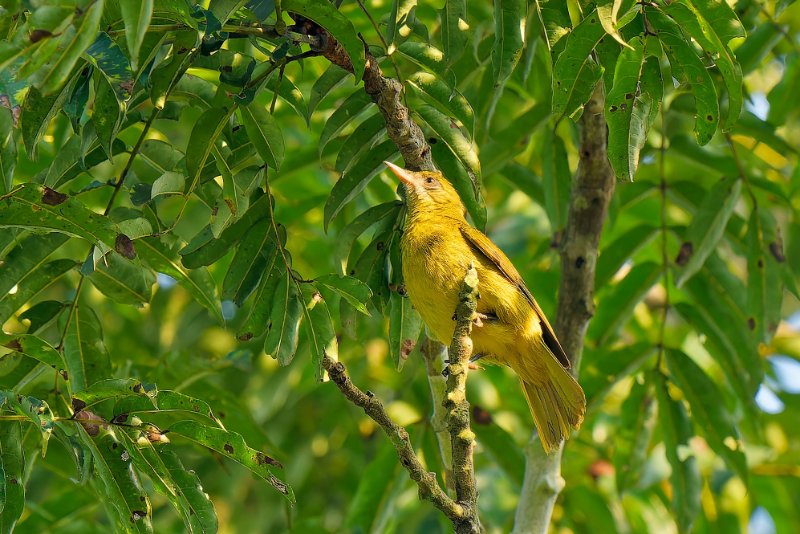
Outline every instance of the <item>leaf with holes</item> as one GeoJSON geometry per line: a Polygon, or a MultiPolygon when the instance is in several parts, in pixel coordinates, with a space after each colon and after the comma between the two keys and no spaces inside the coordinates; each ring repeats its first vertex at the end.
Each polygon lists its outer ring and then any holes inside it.
{"type": "Polygon", "coordinates": [[[645,56],[645,42],[640,38],[632,38],[628,48],[623,49],[617,60],[613,87],[607,96],[605,103],[605,115],[608,126],[608,157],[613,169],[619,178],[632,181],[638,165],[640,152],[646,141],[648,132],[656,119],[660,102],[663,96],[663,86],[658,58],[645,56]]]}
{"type": "Polygon", "coordinates": [[[242,436],[238,433],[204,425],[193,421],[179,421],[169,427],[170,435],[182,436],[202,446],[217,452],[237,462],[257,476],[268,482],[291,503],[295,502],[294,494],[291,488],[272,473],[276,469],[282,469],[282,465],[276,460],[261,452],[249,447],[242,436]]]}
{"type": "Polygon", "coordinates": [[[713,81],[704,64],[677,23],[656,9],[648,13],[648,21],[655,29],[669,60],[674,77],[682,83],[688,84],[695,98],[696,107],[695,126],[694,132],[698,143],[703,146],[708,143],[716,131],[719,119],[719,107],[716,90],[713,81]]]}
{"type": "Polygon", "coordinates": [[[723,178],[714,185],[708,192],[698,208],[686,233],[686,237],[676,262],[681,268],[677,273],[675,284],[680,287],[701,268],[708,257],[716,248],[723,235],[726,226],[738,202],[742,187],[741,181],[737,179],[723,178]]]}
{"type": "Polygon", "coordinates": [[[406,361],[415,347],[423,325],[422,320],[418,312],[414,309],[410,300],[393,291],[389,297],[389,351],[397,371],[401,371],[406,361]]]}
{"type": "Polygon", "coordinates": [[[553,69],[553,85],[552,108],[553,115],[557,117],[566,115],[570,116],[588,100],[601,73],[599,66],[589,56],[605,33],[596,12],[592,11],[567,35],[564,51],[558,56],[553,69]]]}

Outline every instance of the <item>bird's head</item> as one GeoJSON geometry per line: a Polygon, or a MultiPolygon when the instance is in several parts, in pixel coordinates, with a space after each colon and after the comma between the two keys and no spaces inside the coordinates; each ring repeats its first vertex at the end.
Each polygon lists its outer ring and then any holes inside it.
{"type": "Polygon", "coordinates": [[[464,207],[457,192],[450,182],[438,171],[410,171],[389,162],[384,162],[391,171],[398,177],[405,187],[408,206],[411,213],[432,213],[463,217],[464,207]]]}

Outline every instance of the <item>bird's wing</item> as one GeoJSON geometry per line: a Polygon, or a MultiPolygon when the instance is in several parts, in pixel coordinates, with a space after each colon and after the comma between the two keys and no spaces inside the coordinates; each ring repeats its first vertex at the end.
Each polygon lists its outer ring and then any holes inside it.
{"type": "Polygon", "coordinates": [[[465,239],[481,254],[493,263],[498,270],[516,287],[529,303],[535,312],[540,322],[543,339],[546,345],[564,368],[569,369],[571,365],[570,361],[557,339],[551,326],[532,294],[525,284],[523,279],[514,266],[501,250],[483,233],[467,224],[460,224],[460,230],[465,239]]]}

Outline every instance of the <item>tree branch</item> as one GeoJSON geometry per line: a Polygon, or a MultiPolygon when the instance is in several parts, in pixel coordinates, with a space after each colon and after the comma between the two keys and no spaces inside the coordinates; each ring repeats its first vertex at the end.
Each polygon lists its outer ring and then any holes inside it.
{"type": "Polygon", "coordinates": [[[427,471],[420,461],[411,444],[408,433],[405,429],[391,420],[381,402],[370,392],[366,393],[353,384],[347,373],[343,363],[334,361],[325,354],[322,363],[324,368],[328,373],[332,382],[336,385],[347,399],[357,406],[361,407],[368,416],[379,425],[395,447],[399,459],[404,468],[408,471],[411,478],[418,485],[420,499],[429,500],[453,522],[461,519],[466,515],[463,507],[446,495],[437,482],[435,474],[427,471]]]}
{"type": "MultiPolygon", "coordinates": [[[[573,182],[567,223],[560,248],[561,260],[561,277],[555,326],[556,333],[565,351],[570,356],[573,371],[577,374],[581,358],[584,338],[589,321],[595,311],[593,301],[596,263],[600,237],[615,183],[615,177],[607,158],[607,128],[604,116],[605,98],[601,79],[584,108],[581,124],[580,162],[573,182]]],[[[515,518],[514,533],[546,533],[557,497],[565,483],[560,475],[561,449],[550,455],[545,454],[535,435],[526,448],[526,469],[524,482],[515,518]]]]}
{"type": "Polygon", "coordinates": [[[474,472],[473,455],[475,436],[470,427],[470,407],[466,397],[466,383],[469,367],[469,361],[473,351],[473,344],[470,336],[476,311],[478,295],[478,276],[474,266],[470,265],[459,292],[459,301],[456,311],[456,324],[450,348],[446,396],[444,405],[447,410],[447,427],[450,433],[452,452],[454,482],[457,502],[465,509],[465,516],[454,523],[456,532],[478,534],[481,530],[477,510],[477,491],[474,472]]]}
{"type": "MultiPolygon", "coordinates": [[[[363,77],[365,91],[377,105],[386,122],[388,135],[397,146],[403,157],[406,167],[412,170],[435,170],[431,155],[431,150],[420,127],[415,123],[402,99],[403,85],[393,78],[384,77],[377,61],[366,48],[366,65],[363,77]]],[[[321,27],[317,27],[317,32],[322,38],[322,46],[318,51],[331,62],[348,71],[353,73],[353,66],[346,52],[336,40],[321,27]]]]}
{"type": "Polygon", "coordinates": [[[451,434],[452,448],[455,470],[454,477],[457,497],[454,501],[439,486],[435,474],[427,471],[415,453],[406,430],[392,421],[382,404],[372,393],[364,392],[353,383],[347,374],[344,364],[324,355],[322,363],[330,378],[349,401],[362,408],[367,415],[378,424],[393,444],[401,463],[418,486],[420,498],[431,502],[452,521],[457,533],[479,533],[480,529],[477,513],[477,496],[472,457],[474,435],[470,429],[470,419],[469,405],[466,399],[466,382],[469,359],[472,352],[472,342],[469,336],[477,303],[477,273],[472,267],[468,272],[459,295],[459,304],[456,310],[456,325],[450,352],[458,357],[451,361],[446,393],[447,426],[451,434]]]}

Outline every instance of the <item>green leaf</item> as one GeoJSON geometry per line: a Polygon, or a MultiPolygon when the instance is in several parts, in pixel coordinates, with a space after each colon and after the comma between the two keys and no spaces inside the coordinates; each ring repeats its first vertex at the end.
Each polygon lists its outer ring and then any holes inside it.
{"type": "Polygon", "coordinates": [[[30,274],[44,264],[46,259],[66,242],[68,237],[61,234],[54,234],[38,235],[32,234],[21,240],[7,255],[3,255],[3,261],[0,265],[0,303],[9,296],[9,292],[30,274]]]}
{"type": "Polygon", "coordinates": [[[35,85],[46,95],[54,93],[64,85],[73,69],[82,55],[97,37],[104,6],[104,0],[96,0],[84,11],[77,15],[73,23],[76,33],[64,33],[61,38],[59,50],[54,56],[54,60],[46,65],[42,70],[37,73],[35,85]]]}
{"type": "Polygon", "coordinates": [[[306,320],[306,330],[311,344],[312,358],[316,368],[316,375],[319,381],[323,378],[322,360],[325,355],[334,360],[338,360],[338,341],[330,312],[326,302],[320,292],[316,291],[310,296],[308,304],[304,307],[304,313],[306,320]]]}
{"type": "Polygon", "coordinates": [[[617,490],[622,491],[635,487],[639,481],[648,456],[650,442],[656,423],[655,411],[656,407],[652,385],[649,381],[635,380],[627,397],[623,402],[620,411],[620,420],[616,435],[620,437],[615,442],[615,447],[613,455],[613,462],[616,468],[617,490]]]}
{"type": "Polygon", "coordinates": [[[20,127],[22,136],[28,156],[32,159],[36,159],[39,141],[47,130],[51,121],[57,112],[61,109],[69,91],[67,87],[56,93],[49,95],[45,95],[35,87],[30,87],[23,102],[20,119],[20,127]]]}
{"type": "Polygon", "coordinates": [[[4,534],[11,533],[23,512],[25,505],[25,480],[24,476],[25,458],[22,443],[22,424],[18,421],[4,421],[0,428],[0,531],[4,534]]]}
{"type": "Polygon", "coordinates": [[[365,467],[365,471],[371,475],[360,478],[358,485],[348,507],[345,525],[349,532],[375,532],[377,518],[383,502],[387,499],[391,489],[391,483],[394,479],[399,467],[394,446],[387,440],[380,448],[378,452],[365,467]]]}
{"type": "Polygon", "coordinates": [[[122,246],[121,240],[130,242],[109,219],[90,210],[80,201],[36,184],[25,184],[18,187],[10,193],[0,198],[0,227],[17,227],[59,232],[82,238],[98,246],[108,249],[123,248],[120,252],[135,258],[135,251],[132,246],[122,246]]]}
{"type": "Polygon", "coordinates": [[[719,109],[716,90],[712,79],[703,63],[679,26],[671,19],[657,10],[648,11],[648,21],[656,31],[668,58],[672,69],[673,76],[681,82],[689,86],[695,98],[696,108],[695,127],[694,132],[698,143],[703,146],[710,141],[716,130],[719,119],[719,109]]]}
{"type": "Polygon", "coordinates": [[[667,366],[672,380],[678,385],[688,401],[693,418],[702,430],[711,448],[727,461],[726,462],[746,483],[748,476],[747,465],[740,441],[740,437],[732,415],[726,409],[725,404],[721,401],[724,397],[710,377],[689,357],[679,350],[668,349],[665,351],[667,366]]]}
{"type": "Polygon", "coordinates": [[[309,121],[313,112],[321,101],[329,94],[337,88],[344,84],[349,73],[343,69],[336,65],[332,64],[317,79],[311,89],[306,115],[306,121],[309,121]]]}
{"type": "Polygon", "coordinates": [[[435,134],[443,140],[464,166],[470,176],[471,180],[476,184],[480,183],[481,168],[474,143],[470,142],[460,129],[455,126],[452,120],[430,105],[420,105],[415,110],[435,134]]]}
{"type": "Polygon", "coordinates": [[[723,130],[728,131],[738,119],[743,104],[742,87],[742,71],[735,56],[728,47],[727,43],[730,38],[745,35],[740,22],[732,10],[726,6],[722,9],[713,9],[720,3],[707,0],[692,3],[685,0],[679,0],[665,5],[664,11],[677,22],[679,26],[691,36],[709,54],[714,58],[714,63],[721,73],[728,92],[728,108],[723,120],[723,130]],[[718,36],[717,27],[724,33],[718,36]],[[725,15],[729,15],[723,19],[716,18],[725,15]]]}
{"type": "Polygon", "coordinates": [[[287,11],[297,13],[315,22],[327,30],[338,42],[349,56],[353,67],[356,83],[361,81],[365,66],[365,53],[364,46],[350,20],[332,5],[326,2],[317,2],[313,0],[284,0],[281,7],[287,11]]]}
{"type": "Polygon", "coordinates": [[[73,394],[73,398],[78,399],[83,402],[87,406],[91,406],[103,401],[113,399],[118,399],[132,396],[136,397],[140,397],[149,401],[152,408],[155,404],[152,399],[157,395],[157,391],[154,386],[143,384],[140,380],[132,378],[104,378],[95,382],[86,388],[73,394]]]}
{"type": "Polygon", "coordinates": [[[445,57],[442,51],[428,44],[414,41],[407,41],[398,46],[397,50],[403,55],[421,67],[436,75],[440,75],[446,71],[445,57]]]}
{"type": "Polygon", "coordinates": [[[171,413],[194,414],[202,417],[206,421],[222,426],[208,403],[200,399],[195,398],[176,391],[151,389],[144,394],[131,394],[138,381],[130,383],[117,383],[121,387],[116,390],[121,393],[117,395],[113,394],[105,398],[117,398],[113,411],[115,421],[123,422],[128,420],[125,416],[135,413],[171,413]]]}
{"type": "Polygon", "coordinates": [[[364,314],[369,316],[370,314],[366,306],[372,296],[372,292],[368,286],[360,280],[351,276],[333,274],[329,274],[318,277],[314,280],[316,285],[324,287],[334,292],[351,304],[355,309],[364,314]]]}
{"type": "Polygon", "coordinates": [[[243,302],[256,288],[268,262],[277,252],[277,248],[271,237],[272,221],[268,219],[263,219],[258,222],[244,235],[232,260],[223,282],[222,289],[222,297],[233,300],[237,306],[242,306],[243,302]]]}
{"type": "Polygon", "coordinates": [[[93,459],[94,471],[98,479],[98,488],[107,511],[120,531],[152,532],[152,512],[148,495],[142,488],[137,475],[131,466],[130,454],[125,446],[116,440],[112,434],[106,434],[93,439],[79,424],[78,439],[89,452],[93,459]]]}
{"type": "Polygon", "coordinates": [[[169,427],[170,434],[180,435],[237,462],[253,473],[269,483],[291,503],[295,502],[294,494],[291,488],[272,473],[275,468],[282,468],[280,463],[262,452],[249,447],[241,435],[237,433],[203,425],[193,421],[179,421],[169,427]]]}
{"type": "Polygon", "coordinates": [[[606,33],[624,47],[630,46],[619,33],[619,30],[629,21],[634,17],[627,16],[635,6],[634,2],[630,0],[604,0],[598,3],[597,10],[598,17],[606,33]],[[624,14],[621,21],[619,16],[620,11],[624,14]]]}
{"type": "Polygon", "coordinates": [[[324,206],[324,227],[326,231],[331,221],[335,218],[345,205],[361,193],[371,180],[375,176],[386,168],[383,162],[394,160],[397,153],[397,147],[391,140],[387,140],[365,153],[335,184],[324,206]]]}
{"type": "Polygon", "coordinates": [[[33,427],[41,432],[42,442],[42,457],[45,458],[49,440],[53,432],[54,426],[54,415],[49,405],[44,401],[35,397],[20,395],[14,396],[10,391],[9,402],[12,409],[18,414],[28,418],[33,423],[33,427]]]}
{"type": "Polygon", "coordinates": [[[336,238],[335,243],[334,256],[341,269],[341,274],[355,274],[353,273],[346,273],[346,268],[351,250],[357,238],[368,229],[387,218],[396,219],[398,213],[401,207],[401,203],[397,202],[387,202],[372,207],[363,212],[345,226],[336,238]]]}
{"type": "Polygon", "coordinates": [[[451,87],[439,77],[425,72],[417,72],[405,80],[428,103],[438,108],[442,112],[450,115],[458,120],[469,133],[471,138],[474,134],[474,112],[466,98],[457,90],[451,87]]]}
{"type": "Polygon", "coordinates": [[[444,6],[441,11],[441,39],[444,52],[448,65],[453,65],[461,56],[465,51],[469,33],[468,34],[469,26],[466,21],[467,15],[467,4],[466,0],[446,0],[444,6]]]}
{"type": "Polygon", "coordinates": [[[370,243],[363,251],[356,262],[353,268],[348,270],[350,274],[365,282],[373,292],[372,303],[382,313],[388,301],[389,292],[386,268],[386,258],[393,235],[391,229],[377,234],[370,243]]]}
{"type": "Polygon", "coordinates": [[[199,182],[201,172],[218,138],[228,124],[231,116],[234,111],[234,106],[227,107],[213,107],[203,113],[193,127],[187,147],[185,160],[190,182],[188,192],[192,192],[199,182]]]}
{"type": "Polygon", "coordinates": [[[674,306],[679,315],[698,332],[704,335],[704,346],[713,357],[725,374],[727,379],[738,396],[743,402],[746,408],[752,408],[753,399],[757,385],[751,385],[752,380],[749,373],[738,356],[738,352],[733,340],[727,334],[724,327],[719,324],[720,320],[713,316],[713,311],[704,307],[678,301],[674,306]]]}
{"type": "Polygon", "coordinates": [[[154,6],[154,0],[120,0],[120,6],[124,23],[128,53],[134,70],[137,70],[137,60],[141,46],[150,23],[154,6]]]}
{"type": "Polygon", "coordinates": [[[270,318],[274,309],[273,304],[277,287],[281,278],[274,266],[278,257],[277,247],[275,252],[264,269],[264,273],[255,292],[251,307],[245,320],[239,330],[237,338],[242,341],[260,337],[270,328],[270,318]]]}
{"type": "Polygon", "coordinates": [[[446,144],[441,142],[436,138],[430,138],[429,142],[431,149],[431,154],[438,169],[440,169],[457,191],[476,227],[482,230],[485,228],[487,218],[486,207],[479,183],[473,179],[461,163],[446,144]]]}
{"type": "Polygon", "coordinates": [[[630,41],[629,47],[622,50],[617,60],[613,87],[607,96],[605,104],[605,115],[608,126],[608,157],[613,169],[619,178],[632,181],[639,162],[639,154],[647,139],[647,134],[656,119],[660,102],[663,96],[663,86],[658,58],[645,56],[645,42],[640,38],[635,38],[630,41]]]}
{"type": "Polygon", "coordinates": [[[42,265],[35,270],[28,271],[17,283],[17,291],[13,293],[3,293],[0,297],[0,324],[4,322],[23,306],[30,302],[34,297],[59,280],[64,274],[78,266],[74,260],[64,259],[58,259],[42,265]]]}
{"type": "Polygon", "coordinates": [[[719,181],[709,190],[698,209],[686,233],[686,239],[682,245],[680,254],[677,262],[682,268],[678,271],[675,282],[679,288],[701,268],[708,257],[716,248],[723,235],[726,226],[738,202],[742,187],[741,181],[737,179],[724,178],[719,181]]]}
{"type": "Polygon", "coordinates": [[[127,439],[126,450],[130,456],[132,463],[140,473],[147,475],[156,490],[167,498],[182,518],[188,533],[208,533],[217,532],[218,520],[211,500],[204,492],[200,481],[195,472],[185,468],[176,454],[164,448],[157,449],[147,440],[140,440],[130,434],[139,434],[135,431],[126,431],[121,434],[127,439]],[[144,446],[138,441],[145,441],[144,446]]]}
{"type": "Polygon", "coordinates": [[[415,346],[423,325],[420,315],[413,307],[409,299],[402,296],[393,290],[389,299],[390,306],[389,315],[389,351],[395,366],[399,372],[402,368],[415,346]]]}
{"type": "Polygon", "coordinates": [[[177,252],[160,241],[160,237],[147,237],[136,241],[141,259],[153,269],[172,277],[184,288],[202,305],[210,311],[219,323],[223,323],[215,283],[207,271],[200,267],[188,270],[182,265],[177,252]]]}
{"type": "Polygon", "coordinates": [[[110,359],[102,340],[102,332],[100,323],[94,311],[76,304],[64,339],[64,356],[67,368],[69,381],[73,394],[80,393],[96,382],[105,379],[110,375],[111,369],[110,359]]]}
{"type": "Polygon", "coordinates": [[[540,0],[535,3],[546,34],[548,47],[551,51],[561,39],[561,38],[569,34],[571,27],[570,15],[567,3],[560,0],[540,0]]]}
{"type": "Polygon", "coordinates": [[[649,290],[658,280],[661,274],[661,266],[654,262],[646,262],[634,266],[626,276],[612,288],[603,300],[603,306],[598,311],[590,326],[589,335],[597,340],[598,345],[605,345],[616,336],[618,331],[631,317],[635,307],[649,290]]]}
{"type": "Polygon", "coordinates": [[[155,108],[160,110],[164,108],[168,94],[181,78],[195,56],[199,36],[196,30],[176,32],[172,48],[172,57],[167,63],[157,66],[152,72],[150,76],[151,85],[150,96],[155,108]]]}
{"type": "Polygon", "coordinates": [[[152,287],[156,280],[155,273],[148,269],[125,260],[118,254],[110,251],[96,267],[91,274],[87,277],[99,291],[115,302],[122,304],[129,304],[139,306],[150,301],[152,294],[152,287]]]}
{"type": "Polygon", "coordinates": [[[221,232],[218,238],[214,238],[211,227],[207,226],[195,236],[187,246],[181,249],[179,253],[182,257],[182,262],[185,267],[192,269],[202,266],[209,266],[230,251],[246,232],[257,222],[267,216],[267,203],[269,199],[269,195],[263,195],[257,199],[241,217],[221,232]]]}
{"type": "Polygon", "coordinates": [[[273,116],[267,112],[266,108],[256,103],[252,103],[246,106],[241,106],[240,110],[244,125],[249,137],[263,161],[275,169],[279,169],[284,157],[284,145],[283,134],[273,116]]]}
{"type": "Polygon", "coordinates": [[[381,114],[375,113],[360,123],[347,138],[339,149],[336,160],[335,169],[341,173],[347,172],[360,158],[366,151],[371,150],[377,141],[384,137],[386,129],[386,125],[385,120],[381,114]]]}
{"type": "Polygon", "coordinates": [[[637,252],[647,246],[658,234],[658,228],[645,224],[641,224],[634,227],[621,235],[611,243],[603,247],[597,262],[595,281],[595,287],[601,288],[606,286],[627,260],[631,259],[637,252]]]}
{"type": "MultiPolygon", "coordinates": [[[[735,50],[736,59],[745,75],[755,70],[778,44],[783,40],[783,35],[780,31],[780,28],[770,24],[759,24],[749,32],[746,40],[735,50]]],[[[779,83],[779,85],[783,82],[791,82],[792,77],[786,72],[779,83]]],[[[776,124],[772,119],[772,114],[775,106],[771,106],[769,111],[770,115],[769,119],[771,123],[776,124]]],[[[786,56],[788,61],[790,56],[786,56]]]]}
{"type": "Polygon", "coordinates": [[[584,17],[582,21],[568,34],[564,50],[555,62],[553,73],[553,85],[552,112],[555,117],[570,116],[588,100],[594,88],[594,83],[586,83],[599,80],[601,71],[595,62],[590,57],[591,52],[605,33],[595,10],[584,17]]]}
{"type": "Polygon", "coordinates": [[[100,32],[92,45],[87,49],[86,54],[90,62],[103,74],[110,85],[116,98],[121,105],[130,99],[134,83],[133,74],[129,60],[118,45],[104,32],[100,32]]]}
{"type": "Polygon", "coordinates": [[[278,284],[276,288],[270,319],[269,331],[265,340],[264,349],[266,354],[278,360],[281,365],[288,365],[292,360],[297,349],[299,338],[298,334],[305,307],[298,288],[290,272],[286,271],[279,275],[278,284]]]}
{"type": "Polygon", "coordinates": [[[371,109],[372,101],[365,91],[359,89],[347,97],[335,110],[325,123],[319,139],[318,149],[321,155],[329,141],[337,135],[352,121],[366,111],[371,109]]]}
{"type": "Polygon", "coordinates": [[[542,151],[542,169],[543,173],[542,182],[544,190],[545,209],[553,232],[563,229],[566,224],[572,178],[567,157],[566,147],[562,138],[551,130],[545,136],[542,151]]]}
{"type": "Polygon", "coordinates": [[[66,304],[59,301],[51,300],[45,300],[36,303],[23,312],[19,314],[18,318],[21,322],[26,320],[30,322],[28,333],[35,333],[39,330],[47,325],[65,308],[66,304]]]}
{"type": "Polygon", "coordinates": [[[672,508],[675,514],[680,532],[689,532],[694,521],[700,510],[700,495],[702,483],[696,458],[689,446],[689,441],[693,434],[690,420],[682,403],[671,398],[668,390],[666,378],[660,373],[653,372],[655,376],[659,426],[664,440],[666,455],[672,469],[670,480],[672,488],[672,508]]]}
{"type": "Polygon", "coordinates": [[[54,347],[42,339],[34,335],[16,335],[12,336],[4,333],[0,333],[0,338],[4,347],[12,349],[36,360],[56,370],[62,370],[67,368],[63,357],[54,347]]]}
{"type": "Polygon", "coordinates": [[[525,28],[527,16],[527,3],[523,0],[495,0],[494,5],[495,39],[492,51],[492,61],[495,85],[500,85],[511,75],[522,53],[525,43],[525,28]]]}

